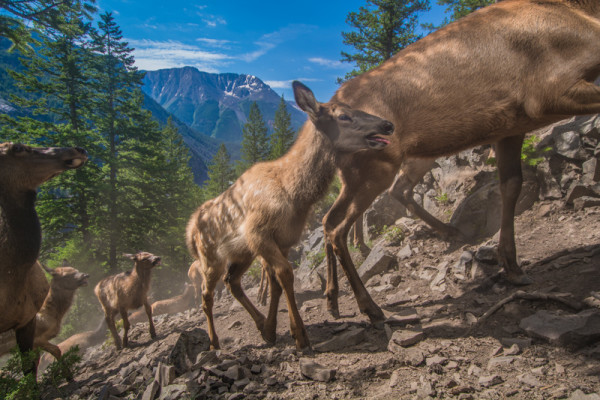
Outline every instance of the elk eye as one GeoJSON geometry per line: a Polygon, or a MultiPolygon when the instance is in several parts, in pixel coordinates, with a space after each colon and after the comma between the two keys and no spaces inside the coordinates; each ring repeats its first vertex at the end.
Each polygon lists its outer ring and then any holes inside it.
{"type": "Polygon", "coordinates": [[[350,121],[352,120],[351,117],[345,114],[342,114],[338,116],[338,119],[342,121],[350,121]]]}

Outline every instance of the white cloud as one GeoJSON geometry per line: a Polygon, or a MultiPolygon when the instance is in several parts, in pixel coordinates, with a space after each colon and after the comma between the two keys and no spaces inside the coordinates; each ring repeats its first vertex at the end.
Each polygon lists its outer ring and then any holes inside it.
{"type": "Polygon", "coordinates": [[[210,72],[219,72],[219,68],[223,67],[231,60],[231,56],[221,53],[204,51],[198,47],[184,44],[180,42],[172,41],[130,40],[129,44],[135,48],[134,53],[137,67],[144,70],[153,70],[165,68],[171,68],[187,66],[194,66],[203,71],[210,72]]]}
{"type": "Polygon", "coordinates": [[[309,58],[309,60],[307,61],[329,68],[345,68],[348,66],[346,65],[340,61],[332,60],[327,59],[318,57],[309,58]]]}
{"type": "Polygon", "coordinates": [[[229,48],[229,44],[233,43],[232,42],[228,40],[224,40],[208,38],[197,38],[196,41],[200,42],[206,45],[217,48],[229,48]]]}
{"type": "Polygon", "coordinates": [[[309,78],[296,78],[298,79],[287,80],[268,80],[264,81],[267,85],[274,89],[291,89],[292,83],[295,80],[297,80],[303,82],[314,82],[321,81],[321,79],[309,78]]]}
{"type": "Polygon", "coordinates": [[[201,15],[199,16],[203,17],[203,22],[209,27],[213,28],[219,25],[225,25],[227,24],[226,20],[221,17],[216,16],[212,15],[208,15],[204,16],[205,15],[201,15]]]}

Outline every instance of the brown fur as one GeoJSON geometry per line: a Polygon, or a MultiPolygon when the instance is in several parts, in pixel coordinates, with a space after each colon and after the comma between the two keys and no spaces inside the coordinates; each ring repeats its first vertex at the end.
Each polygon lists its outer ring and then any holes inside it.
{"type": "Polygon", "coordinates": [[[87,285],[88,274],[82,273],[76,269],[69,266],[65,266],[54,269],[45,269],[51,274],[52,278],[50,286],[50,290],[40,310],[36,315],[36,323],[34,343],[34,348],[39,347],[52,354],[56,359],[60,358],[61,354],[60,348],[50,342],[51,339],[57,336],[60,331],[62,320],[71,306],[76,291],[79,287],[87,285]]]}
{"type": "Polygon", "coordinates": [[[412,189],[437,157],[452,154],[477,145],[495,143],[497,155],[503,204],[499,252],[500,263],[510,281],[523,285],[530,281],[517,264],[514,240],[514,209],[521,185],[520,150],[525,133],[570,116],[600,112],[600,89],[592,83],[600,71],[600,3],[596,0],[506,0],[477,11],[409,46],[377,68],[343,84],[333,98],[392,121],[397,126],[391,142],[377,158],[368,152],[343,157],[340,170],[343,185],[340,195],[323,220],[327,239],[328,273],[327,299],[330,312],[338,316],[336,255],[348,277],[360,308],[374,323],[383,320],[384,315],[365,289],[357,274],[347,248],[346,239],[351,225],[380,192],[389,187],[401,166],[402,171],[391,190],[409,209],[435,227],[435,221],[412,200],[412,189]]]}
{"type": "MultiPolygon", "coordinates": [[[[201,305],[202,291],[202,276],[200,268],[200,262],[196,260],[190,266],[188,270],[188,277],[192,283],[194,290],[195,301],[197,305],[201,305]]],[[[219,281],[216,286],[217,298],[221,298],[224,285],[221,280],[219,281]]]]}
{"type": "Polygon", "coordinates": [[[98,283],[94,291],[99,300],[104,311],[107,324],[112,335],[117,349],[128,346],[128,332],[130,328],[127,311],[133,309],[137,309],[143,305],[149,320],[150,334],[152,339],[156,338],[155,328],[152,319],[152,310],[147,298],[147,294],[150,286],[151,272],[152,268],[160,262],[160,257],[155,256],[150,253],[144,252],[140,252],[134,255],[124,255],[134,260],[134,269],[130,272],[125,272],[105,278],[98,283]],[[124,335],[122,343],[116,329],[114,317],[118,312],[121,316],[124,324],[124,335]]]}
{"type": "Polygon", "coordinates": [[[38,257],[41,243],[41,233],[40,224],[35,209],[36,191],[39,185],[66,170],[80,167],[87,159],[85,151],[79,148],[34,148],[20,144],[0,143],[0,277],[0,333],[15,328],[18,346],[22,352],[32,349],[35,326],[35,315],[42,305],[45,293],[41,296],[42,291],[47,290],[47,283],[41,268],[33,268],[38,257]]]}
{"type": "Polygon", "coordinates": [[[287,154],[275,161],[258,163],[247,171],[228,189],[218,197],[203,204],[190,218],[186,238],[190,253],[198,260],[203,279],[202,306],[206,315],[212,348],[219,347],[212,316],[213,294],[217,282],[222,278],[233,295],[251,315],[266,342],[274,342],[278,302],[283,289],[287,300],[291,330],[299,350],[310,346],[306,332],[296,305],[293,287],[293,270],[287,259],[289,249],[299,240],[311,207],[326,191],[334,175],[338,154],[365,151],[373,152],[385,146],[386,139],[374,134],[389,135],[394,128],[389,122],[350,108],[339,102],[319,104],[310,90],[298,82],[293,82],[296,102],[311,118],[300,132],[297,140],[287,154]],[[261,257],[268,266],[271,286],[271,305],[266,319],[245,295],[241,286],[241,278],[256,257],[261,257]]]}

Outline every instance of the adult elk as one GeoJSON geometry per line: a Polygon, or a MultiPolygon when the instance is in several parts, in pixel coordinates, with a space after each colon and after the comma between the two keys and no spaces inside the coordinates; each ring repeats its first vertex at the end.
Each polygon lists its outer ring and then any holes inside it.
{"type": "Polygon", "coordinates": [[[187,227],[186,240],[191,255],[198,260],[203,279],[202,306],[206,315],[211,347],[219,348],[212,315],[213,293],[217,282],[222,278],[233,295],[251,315],[264,339],[271,343],[275,341],[277,309],[282,288],[287,300],[291,331],[299,350],[310,346],[304,325],[297,308],[293,287],[293,270],[287,259],[289,249],[299,240],[311,208],[326,192],[334,176],[338,158],[344,154],[362,153],[379,154],[388,142],[387,138],[394,129],[390,122],[349,107],[341,102],[318,103],[310,89],[298,82],[293,82],[296,103],[309,115],[309,120],[302,128],[295,143],[285,155],[274,161],[259,163],[250,168],[229,188],[219,196],[203,204],[191,217],[187,227]],[[256,257],[261,257],[269,273],[271,301],[267,318],[263,316],[246,296],[241,285],[241,278],[256,257]]]}
{"type": "Polygon", "coordinates": [[[80,148],[34,148],[20,144],[0,143],[0,329],[1,333],[15,328],[18,347],[23,352],[32,350],[35,328],[35,317],[46,296],[48,285],[43,272],[36,262],[39,254],[41,242],[41,231],[39,219],[35,210],[36,190],[41,184],[67,170],[78,168],[84,164],[87,159],[86,152],[80,148]],[[41,292],[32,293],[34,287],[38,287],[37,282],[44,282],[41,292]]]}
{"type": "Polygon", "coordinates": [[[397,128],[389,146],[376,156],[367,152],[346,155],[340,159],[342,184],[341,193],[323,221],[327,239],[328,281],[326,293],[329,312],[339,316],[336,260],[337,256],[356,296],[360,311],[367,314],[372,322],[382,322],[384,315],[365,289],[353,265],[346,243],[348,231],[354,222],[379,194],[392,184],[390,191],[413,212],[438,229],[447,232],[452,231],[419,207],[412,198],[412,188],[429,169],[434,159],[478,145],[495,143],[502,200],[502,214],[499,247],[499,265],[505,269],[508,280],[516,284],[526,284],[532,281],[517,264],[514,236],[514,209],[522,184],[520,153],[524,134],[570,116],[600,112],[600,89],[592,83],[600,73],[600,2],[596,0],[507,0],[476,11],[409,46],[378,67],[345,83],[332,98],[392,121],[397,128]],[[401,172],[394,183],[394,177],[401,167],[401,172]]]}

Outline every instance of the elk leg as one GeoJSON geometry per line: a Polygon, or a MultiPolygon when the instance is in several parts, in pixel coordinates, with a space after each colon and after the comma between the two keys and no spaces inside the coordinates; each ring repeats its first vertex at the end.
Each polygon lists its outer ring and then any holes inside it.
{"type": "Polygon", "coordinates": [[[279,302],[282,292],[282,288],[278,282],[274,270],[271,268],[265,268],[264,270],[267,277],[267,284],[270,289],[270,294],[271,298],[268,315],[264,324],[263,337],[266,342],[271,344],[275,342],[276,336],[277,315],[279,302]]]}
{"type": "Polygon", "coordinates": [[[36,341],[38,340],[34,341],[34,347],[36,348],[38,347],[51,354],[56,360],[60,359],[61,355],[62,355],[61,351],[59,347],[47,341],[36,341]]]}
{"type": "Polygon", "coordinates": [[[113,337],[114,342],[117,349],[117,350],[121,350],[122,346],[121,340],[116,329],[114,317],[114,314],[105,312],[105,317],[107,325],[113,337]]]}
{"type": "MultiPolygon", "coordinates": [[[[377,324],[385,319],[383,312],[370,296],[361,280],[350,256],[347,245],[347,236],[351,226],[358,216],[362,214],[380,192],[388,186],[393,178],[393,174],[383,172],[375,184],[367,190],[359,190],[363,177],[359,176],[352,177],[352,181],[345,182],[340,194],[324,218],[324,231],[327,238],[339,260],[355,295],[360,311],[367,314],[372,323],[377,324]]],[[[328,250],[328,279],[326,293],[328,301],[328,310],[334,310],[337,305],[337,295],[334,284],[328,280],[336,275],[333,271],[335,264],[328,250]]],[[[365,167],[365,171],[371,169],[365,167]]]]}
{"type": "Polygon", "coordinates": [[[37,374],[37,364],[36,360],[27,358],[28,353],[33,349],[36,320],[35,316],[28,323],[21,328],[15,329],[16,340],[19,350],[22,355],[22,364],[23,374],[26,375],[29,373],[37,374]]]}
{"type": "Polygon", "coordinates": [[[214,325],[213,312],[212,312],[214,301],[214,291],[219,278],[215,276],[209,276],[203,271],[202,294],[202,308],[205,314],[207,321],[208,332],[210,341],[210,348],[211,350],[220,348],[218,337],[214,325]]]}
{"type": "Polygon", "coordinates": [[[327,301],[327,311],[336,319],[340,318],[338,301],[339,291],[339,283],[337,273],[337,259],[332,245],[329,241],[326,235],[325,239],[325,243],[327,262],[327,281],[325,293],[327,301]]]}
{"type": "Polygon", "coordinates": [[[238,263],[231,263],[227,265],[227,272],[224,281],[234,297],[238,300],[251,316],[260,332],[263,333],[265,318],[263,314],[258,310],[246,295],[241,285],[241,277],[247,270],[251,261],[250,262],[238,263]]]}
{"type": "Polygon", "coordinates": [[[144,306],[146,313],[148,317],[149,325],[149,332],[152,340],[156,338],[156,333],[152,318],[152,308],[146,297],[144,302],[144,306]]]}
{"type": "Polygon", "coordinates": [[[362,213],[355,222],[353,226],[353,244],[355,248],[358,248],[364,258],[369,254],[370,250],[366,244],[364,238],[364,231],[363,227],[364,213],[362,213]]]}
{"type": "Polygon", "coordinates": [[[514,232],[514,220],[516,203],[520,194],[522,183],[521,159],[520,156],[524,135],[520,135],[502,139],[497,144],[496,149],[500,182],[500,188],[502,199],[502,212],[500,238],[498,249],[499,263],[504,269],[510,282],[517,285],[526,285],[533,282],[521,269],[518,265],[516,259],[516,250],[514,232]]]}
{"type": "Polygon", "coordinates": [[[408,210],[426,223],[439,233],[446,239],[454,238],[463,239],[462,235],[456,228],[444,223],[432,215],[421,206],[414,200],[414,187],[420,182],[423,177],[432,167],[436,159],[409,159],[404,162],[393,184],[389,190],[389,193],[402,203],[408,210]]]}
{"type": "Polygon", "coordinates": [[[268,272],[267,271],[268,266],[266,264],[264,260],[262,260],[261,275],[260,285],[258,294],[258,298],[257,300],[262,306],[266,306],[267,295],[267,291],[269,287],[270,280],[267,277],[268,272]]]}
{"type": "Polygon", "coordinates": [[[558,98],[551,110],[553,114],[575,115],[579,115],[600,113],[600,87],[599,87],[592,83],[584,80],[580,80],[568,90],[565,94],[558,98]]]}
{"type": "Polygon", "coordinates": [[[130,329],[130,323],[128,317],[127,310],[123,308],[122,307],[119,311],[119,312],[122,318],[124,330],[123,343],[123,347],[126,348],[128,347],[128,333],[130,329]]]}
{"type": "MultiPolygon", "coordinates": [[[[298,310],[294,292],[294,276],[292,267],[286,257],[274,243],[263,243],[264,245],[260,253],[263,258],[274,270],[277,281],[285,294],[287,302],[290,321],[290,330],[295,340],[296,347],[299,351],[310,349],[310,345],[304,324],[298,310]]],[[[274,308],[272,300],[270,314],[274,308]]],[[[275,286],[274,281],[271,286],[275,286]]]]}

